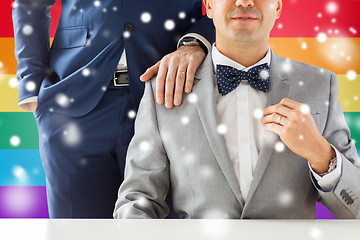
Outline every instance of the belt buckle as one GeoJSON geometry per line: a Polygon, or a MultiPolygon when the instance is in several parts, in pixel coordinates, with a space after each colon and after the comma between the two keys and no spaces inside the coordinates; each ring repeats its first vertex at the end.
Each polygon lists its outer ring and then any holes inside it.
{"type": "Polygon", "coordinates": [[[114,86],[129,86],[129,82],[127,77],[127,79],[119,79],[119,76],[120,78],[122,74],[126,73],[126,77],[127,75],[127,70],[118,70],[114,72],[113,77],[113,82],[114,86]],[[122,81],[124,82],[121,82],[122,81]]]}

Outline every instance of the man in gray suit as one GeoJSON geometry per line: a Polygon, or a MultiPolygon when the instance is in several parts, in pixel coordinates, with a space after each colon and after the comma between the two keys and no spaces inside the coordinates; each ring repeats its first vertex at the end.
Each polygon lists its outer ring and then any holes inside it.
{"type": "Polygon", "coordinates": [[[323,202],[336,218],[360,218],[360,162],[338,99],[338,86],[336,75],[326,70],[280,57],[269,48],[269,34],[282,9],[282,0],[205,0],[207,15],[213,19],[216,29],[216,43],[197,72],[193,92],[185,96],[182,105],[170,111],[155,103],[155,81],[147,83],[135,125],[135,133],[128,150],[124,181],[120,188],[114,214],[114,218],[164,218],[169,211],[164,199],[171,185],[175,210],[185,218],[295,218],[314,219],[316,201],[323,202]]]}

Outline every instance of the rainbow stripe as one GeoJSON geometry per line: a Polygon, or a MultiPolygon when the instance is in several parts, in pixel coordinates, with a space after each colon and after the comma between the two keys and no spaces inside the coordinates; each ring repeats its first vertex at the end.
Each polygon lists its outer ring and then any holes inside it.
{"type": "MultiPolygon", "coordinates": [[[[360,1],[348,0],[319,0],[315,1],[301,0],[284,1],[282,16],[275,25],[271,35],[270,45],[275,52],[282,56],[328,69],[336,73],[339,81],[339,99],[360,156],[360,74],[360,22],[357,18],[360,7],[360,1]]],[[[38,149],[38,134],[35,121],[32,113],[26,112],[17,106],[18,94],[15,84],[16,80],[16,61],[14,55],[14,44],[11,14],[12,0],[1,0],[0,5],[0,64],[0,217],[37,217],[48,218],[45,184],[45,176],[42,167],[38,149]]],[[[54,36],[61,9],[60,1],[56,2],[52,9],[53,21],[51,27],[51,37],[54,36]]],[[[317,218],[334,218],[325,207],[317,205],[317,218]]]]}

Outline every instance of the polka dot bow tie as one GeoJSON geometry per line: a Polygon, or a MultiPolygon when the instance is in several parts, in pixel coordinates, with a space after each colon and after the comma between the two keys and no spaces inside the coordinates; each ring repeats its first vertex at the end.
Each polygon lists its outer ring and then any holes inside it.
{"type": "Polygon", "coordinates": [[[241,80],[248,80],[250,85],[254,88],[261,91],[266,92],[268,88],[270,80],[269,73],[269,69],[268,64],[262,64],[248,70],[247,72],[239,70],[235,68],[228,66],[221,65],[217,65],[216,70],[216,74],[218,85],[219,92],[224,96],[232,91],[240,84],[241,80]]]}

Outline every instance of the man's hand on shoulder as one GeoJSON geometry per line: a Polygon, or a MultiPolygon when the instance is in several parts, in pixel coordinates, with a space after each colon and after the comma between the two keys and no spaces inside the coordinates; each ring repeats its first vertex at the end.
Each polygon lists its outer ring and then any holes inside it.
{"type": "Polygon", "coordinates": [[[146,70],[146,71],[140,78],[141,81],[147,81],[157,74],[156,81],[156,98],[158,104],[163,104],[165,98],[165,108],[172,108],[173,104],[177,106],[181,104],[182,96],[184,89],[187,94],[191,92],[193,85],[195,73],[198,68],[205,58],[204,50],[199,46],[181,46],[175,51],[165,56],[158,62],[154,65],[146,70]]]}

